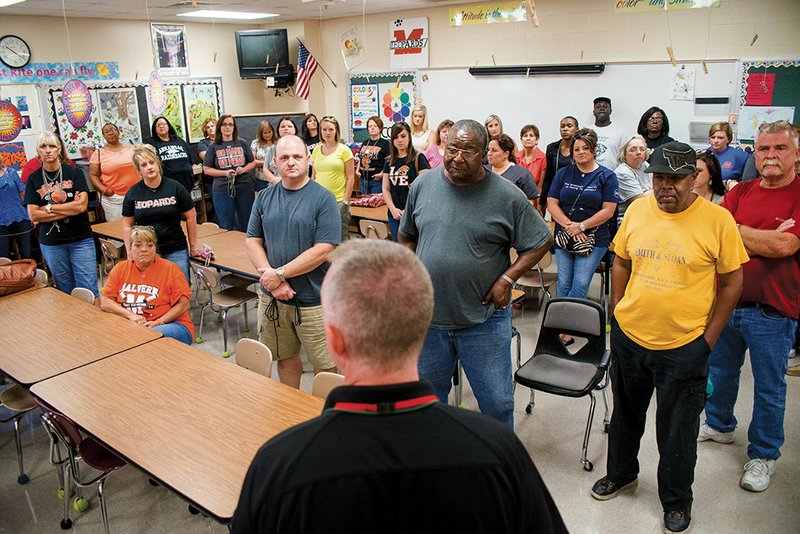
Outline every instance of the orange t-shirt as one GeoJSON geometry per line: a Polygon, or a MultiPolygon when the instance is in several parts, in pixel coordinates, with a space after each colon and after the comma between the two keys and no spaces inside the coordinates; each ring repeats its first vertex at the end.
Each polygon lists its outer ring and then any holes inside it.
{"type": "MultiPolygon", "coordinates": [[[[128,260],[118,263],[111,271],[101,293],[105,296],[114,300],[125,308],[149,320],[157,320],[167,313],[182,297],[191,298],[191,290],[182,271],[172,262],[156,257],[155,262],[145,273],[141,273],[132,261],[128,260]]],[[[187,327],[194,338],[193,325],[188,310],[175,320],[187,327]]]]}
{"type": "Polygon", "coordinates": [[[140,177],[133,162],[133,146],[126,143],[120,143],[119,148],[112,149],[108,146],[95,150],[90,159],[90,163],[95,164],[99,164],[101,182],[106,186],[112,189],[115,194],[124,196],[130,187],[139,181],[140,177]]]}

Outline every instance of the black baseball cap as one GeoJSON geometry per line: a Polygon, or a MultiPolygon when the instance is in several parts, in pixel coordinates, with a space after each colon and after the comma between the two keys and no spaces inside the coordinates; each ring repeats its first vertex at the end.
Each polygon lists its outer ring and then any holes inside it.
{"type": "Polygon", "coordinates": [[[611,105],[611,100],[609,97],[603,96],[598,96],[593,100],[593,104],[597,104],[599,102],[605,102],[609,104],[610,107],[611,105]]]}
{"type": "Polygon", "coordinates": [[[696,153],[694,149],[685,143],[674,141],[656,147],[648,159],[649,167],[643,172],[650,173],[668,174],[685,176],[694,173],[696,169],[696,153]]]}

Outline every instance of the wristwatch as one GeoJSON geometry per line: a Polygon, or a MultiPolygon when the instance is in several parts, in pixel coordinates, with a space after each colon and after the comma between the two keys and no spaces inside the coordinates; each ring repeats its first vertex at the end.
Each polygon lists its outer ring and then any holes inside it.
{"type": "Polygon", "coordinates": [[[52,212],[52,204],[48,203],[45,208],[47,214],[51,214],[52,212]]]}
{"type": "Polygon", "coordinates": [[[579,228],[581,232],[585,232],[586,228],[584,222],[580,222],[579,227],[579,228]]]}
{"type": "Polygon", "coordinates": [[[278,267],[275,271],[281,282],[286,282],[285,273],[285,269],[282,267],[278,267]]]}

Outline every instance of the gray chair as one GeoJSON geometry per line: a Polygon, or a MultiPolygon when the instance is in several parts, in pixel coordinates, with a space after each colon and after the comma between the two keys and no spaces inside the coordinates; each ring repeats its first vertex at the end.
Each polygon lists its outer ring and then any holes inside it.
{"type": "Polygon", "coordinates": [[[364,219],[359,220],[359,228],[360,232],[364,237],[374,239],[387,239],[390,235],[388,224],[385,222],[364,219]]]}
{"type": "MultiPolygon", "coordinates": [[[[548,299],[552,297],[550,287],[557,282],[557,273],[544,271],[552,264],[552,255],[549,250],[532,269],[525,273],[518,279],[516,283],[518,287],[528,287],[536,289],[541,289],[548,299]]],[[[516,258],[516,254],[512,250],[512,261],[516,258]]]]}
{"type": "Polygon", "coordinates": [[[95,301],[95,297],[91,290],[86,288],[80,287],[76,287],[71,291],[71,296],[75,297],[86,302],[93,305],[95,301]]]}
{"type": "Polygon", "coordinates": [[[8,417],[0,418],[0,423],[13,421],[16,448],[18,461],[19,473],[17,480],[18,484],[25,484],[29,481],[29,477],[24,471],[23,455],[19,425],[20,421],[23,416],[37,407],[36,399],[23,387],[18,384],[15,384],[10,387],[0,392],[0,406],[4,407],[9,413],[8,417]]]}
{"type": "Polygon", "coordinates": [[[588,445],[596,405],[595,390],[601,390],[605,404],[604,431],[608,431],[609,407],[606,393],[607,377],[610,355],[606,342],[604,308],[598,304],[585,299],[567,298],[555,298],[548,301],[545,307],[542,325],[533,355],[514,375],[515,382],[531,389],[531,396],[525,412],[529,414],[533,411],[535,390],[568,397],[590,396],[590,407],[584,434],[581,463],[586,471],[591,471],[594,465],[587,458],[588,445]],[[581,347],[572,352],[559,339],[559,333],[567,333],[576,339],[575,347],[581,347]]]}
{"type": "Polygon", "coordinates": [[[104,238],[98,238],[102,255],[100,282],[103,283],[104,278],[108,275],[110,271],[114,266],[117,261],[125,258],[124,247],[124,243],[110,239],[104,238]]]}

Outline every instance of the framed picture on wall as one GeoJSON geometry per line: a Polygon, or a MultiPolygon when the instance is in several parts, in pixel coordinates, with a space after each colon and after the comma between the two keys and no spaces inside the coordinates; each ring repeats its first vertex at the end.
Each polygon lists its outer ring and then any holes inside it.
{"type": "Polygon", "coordinates": [[[186,42],[185,25],[152,23],[151,28],[151,33],[153,45],[153,52],[155,56],[159,74],[166,76],[189,76],[188,54],[186,42]]]}

